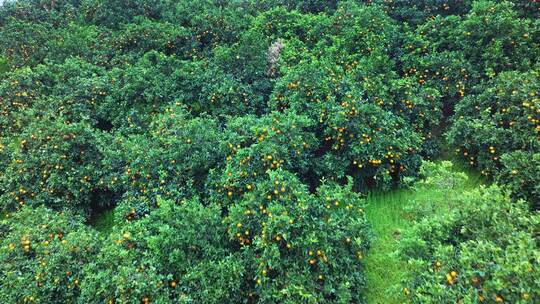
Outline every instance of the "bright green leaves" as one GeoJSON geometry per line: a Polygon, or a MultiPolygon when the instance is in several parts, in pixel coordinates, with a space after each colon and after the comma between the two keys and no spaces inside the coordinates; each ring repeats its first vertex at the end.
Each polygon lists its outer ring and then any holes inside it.
{"type": "Polygon", "coordinates": [[[72,301],[80,296],[83,280],[82,267],[93,260],[98,250],[97,234],[81,223],[82,219],[70,212],[58,213],[44,207],[30,207],[24,206],[21,211],[11,214],[0,222],[0,270],[3,275],[0,278],[0,283],[3,287],[0,291],[0,298],[9,302],[17,302],[22,301],[47,303],[72,301]]]}
{"type": "Polygon", "coordinates": [[[46,116],[27,125],[18,136],[5,141],[4,147],[0,152],[5,161],[2,165],[0,179],[3,191],[0,197],[3,210],[11,210],[25,205],[38,206],[43,204],[52,208],[66,208],[75,209],[80,212],[88,211],[93,192],[99,189],[98,181],[105,175],[101,160],[103,156],[105,135],[93,130],[90,126],[84,123],[71,123],[58,118],[46,116]]]}
{"type": "MultiPolygon", "coordinates": [[[[405,293],[413,303],[453,303],[457,301],[500,302],[506,301],[520,303],[526,303],[538,298],[538,264],[540,253],[535,237],[540,221],[537,214],[530,214],[524,201],[514,202],[497,187],[493,186],[485,189],[476,190],[452,197],[449,202],[451,211],[437,214],[421,219],[403,239],[400,253],[410,262],[412,272],[406,284],[405,293]]],[[[428,177],[432,179],[432,185],[444,189],[449,186],[442,181],[448,177],[435,175],[430,177],[428,172],[428,177]]]]}
{"type": "MultiPolygon", "coordinates": [[[[433,188],[461,181],[444,166],[440,171],[427,164],[420,170],[421,158],[437,156],[441,134],[449,127],[447,137],[471,163],[505,183],[514,198],[527,198],[535,205],[538,195],[538,84],[537,64],[540,53],[537,5],[530,1],[324,1],[265,0],[261,1],[155,1],[85,0],[81,1],[9,1],[0,8],[0,198],[0,210],[22,210],[0,226],[2,272],[0,297],[8,302],[243,303],[363,303],[364,274],[362,262],[370,234],[359,193],[411,184],[420,175],[435,171],[433,188]],[[101,232],[102,238],[81,226],[77,213],[91,220],[106,209],[114,213],[114,231],[101,232]]],[[[491,189],[494,200],[469,195],[474,207],[422,225],[410,252],[422,252],[450,260],[438,270],[423,268],[410,288],[415,302],[444,302],[443,292],[464,282],[460,273],[478,271],[473,261],[477,257],[490,276],[484,288],[501,291],[506,282],[517,282],[523,300],[531,299],[534,270],[519,277],[513,264],[526,269],[529,252],[537,253],[527,228],[537,224],[519,207],[506,208],[509,200],[491,189]],[[499,211],[528,222],[522,226],[500,216],[499,211]],[[503,256],[498,246],[512,254],[503,256]]],[[[462,285],[451,293],[453,303],[480,300],[479,288],[462,285]]],[[[517,288],[506,293],[485,294],[486,299],[519,302],[517,288]]],[[[421,254],[417,264],[431,263],[428,256],[421,254]]]]}
{"type": "Polygon", "coordinates": [[[265,174],[264,179],[253,185],[252,189],[230,207],[226,219],[229,237],[247,250],[246,263],[254,268],[254,292],[260,301],[283,302],[297,302],[307,298],[310,302],[325,303],[333,299],[359,299],[364,282],[362,271],[362,260],[369,243],[369,229],[364,217],[363,202],[358,195],[351,191],[352,183],[344,187],[331,183],[325,183],[317,189],[316,194],[310,194],[307,188],[292,173],[279,169],[265,174]],[[287,291],[282,293],[275,292],[283,286],[288,286],[287,291]],[[338,273],[333,269],[342,269],[338,273]]]}
{"type": "Polygon", "coordinates": [[[215,119],[208,117],[192,117],[183,106],[172,105],[156,118],[149,128],[149,133],[142,135],[132,135],[125,138],[117,137],[117,142],[107,150],[107,156],[105,160],[113,170],[111,175],[102,181],[110,188],[124,193],[124,202],[130,206],[126,211],[131,212],[130,208],[148,210],[153,208],[156,197],[160,195],[169,199],[179,200],[187,197],[204,195],[206,178],[210,170],[218,167],[225,159],[227,149],[222,139],[224,134],[215,119]]]}
{"type": "Polygon", "coordinates": [[[9,70],[9,63],[6,57],[0,57],[0,76],[1,76],[9,70]]]}
{"type": "Polygon", "coordinates": [[[501,161],[502,167],[496,176],[498,183],[511,191],[512,195],[514,198],[527,200],[531,204],[531,208],[535,210],[540,209],[540,152],[512,151],[501,156],[501,161]]]}
{"type": "Polygon", "coordinates": [[[540,148],[538,144],[539,118],[538,112],[540,108],[538,72],[532,71],[527,73],[511,72],[503,73],[485,85],[476,87],[477,94],[467,97],[457,106],[455,120],[447,135],[450,143],[459,148],[458,152],[472,165],[477,166],[485,175],[497,177],[500,173],[504,174],[504,180],[508,183],[513,184],[512,189],[521,193],[522,197],[534,203],[535,198],[533,190],[524,190],[531,187],[524,184],[535,183],[536,174],[517,172],[523,166],[518,163],[513,164],[512,157],[506,156],[505,169],[501,172],[501,160],[504,154],[522,151],[531,155],[538,152],[540,148]],[[522,192],[515,186],[521,183],[523,187],[522,192]],[[516,170],[516,174],[512,174],[512,170],[516,170]]]}
{"type": "Polygon", "coordinates": [[[222,225],[220,208],[216,206],[205,207],[195,200],[185,201],[179,203],[163,200],[158,200],[159,207],[144,218],[119,227],[105,240],[105,244],[93,262],[88,264],[85,270],[84,290],[80,298],[87,302],[106,300],[134,302],[144,301],[144,297],[153,302],[179,302],[184,303],[193,302],[218,303],[237,298],[240,294],[241,280],[244,270],[239,256],[228,251],[224,225],[222,225]]]}

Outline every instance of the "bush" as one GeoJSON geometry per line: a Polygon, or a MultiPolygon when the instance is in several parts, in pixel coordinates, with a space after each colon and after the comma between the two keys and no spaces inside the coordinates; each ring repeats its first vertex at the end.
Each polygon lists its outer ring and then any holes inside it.
{"type": "Polygon", "coordinates": [[[480,302],[497,303],[501,302],[520,303],[534,302],[540,297],[537,279],[540,260],[540,249],[536,240],[540,219],[539,214],[530,214],[524,201],[514,202],[496,186],[491,187],[464,193],[460,196],[453,198],[453,208],[447,212],[438,212],[420,220],[404,238],[400,251],[402,256],[409,261],[410,271],[404,290],[412,303],[473,303],[480,302]]]}
{"type": "Polygon", "coordinates": [[[324,176],[334,179],[343,179],[345,175],[354,176],[360,190],[367,186],[388,187],[399,182],[403,176],[414,174],[420,163],[419,151],[421,139],[405,120],[388,110],[383,109],[383,103],[373,104],[377,99],[364,101],[362,91],[356,91],[352,83],[352,79],[343,79],[338,83],[330,69],[336,68],[336,73],[341,73],[340,68],[324,60],[314,60],[309,63],[300,63],[277,83],[271,103],[273,107],[282,111],[292,111],[303,114],[318,123],[313,130],[321,146],[316,153],[317,161],[313,163],[313,171],[320,177],[324,176]]]}
{"type": "Polygon", "coordinates": [[[86,264],[84,268],[84,276],[80,301],[88,303],[105,302],[109,301],[123,303],[146,302],[169,303],[209,303],[240,302],[241,288],[244,271],[240,255],[230,252],[226,236],[225,227],[222,223],[220,207],[214,206],[205,207],[195,200],[184,201],[179,203],[163,200],[158,200],[159,207],[143,218],[118,227],[112,232],[93,261],[86,264]]]}
{"type": "Polygon", "coordinates": [[[9,64],[8,60],[4,57],[0,57],[0,76],[1,76],[9,70],[9,64]]]}
{"type": "Polygon", "coordinates": [[[210,169],[216,168],[224,161],[227,150],[226,146],[222,139],[224,135],[215,119],[206,116],[202,117],[192,117],[184,107],[173,104],[165,109],[164,113],[156,117],[150,125],[148,134],[137,134],[131,135],[126,138],[120,136],[116,137],[115,145],[110,146],[103,161],[112,172],[99,181],[107,188],[123,194],[123,201],[131,206],[126,210],[130,213],[132,208],[150,210],[154,207],[157,196],[177,201],[186,198],[205,195],[205,185],[210,169]]]}
{"type": "Polygon", "coordinates": [[[444,99],[446,116],[452,115],[454,106],[459,100],[471,92],[473,87],[498,75],[503,72],[512,71],[527,71],[538,62],[540,51],[538,44],[540,38],[537,25],[532,19],[520,18],[509,1],[474,1],[471,10],[462,17],[456,16],[437,16],[426,21],[408,34],[404,35],[404,55],[400,58],[403,62],[402,69],[405,75],[414,75],[422,85],[438,89],[444,99]]]}
{"type": "Polygon", "coordinates": [[[385,10],[389,15],[398,20],[413,24],[421,24],[438,15],[446,16],[449,15],[461,15],[467,13],[471,8],[472,0],[424,0],[416,1],[412,3],[406,0],[369,0],[365,2],[374,2],[384,6],[385,10]]]}
{"type": "Polygon", "coordinates": [[[532,209],[539,210],[540,208],[540,153],[535,153],[520,151],[510,152],[501,156],[502,169],[497,173],[497,182],[502,185],[510,191],[511,191],[513,199],[523,199],[531,203],[532,209]]]}
{"type": "Polygon", "coordinates": [[[80,296],[83,280],[82,267],[93,260],[100,246],[96,232],[84,226],[81,218],[69,212],[58,213],[44,207],[31,208],[25,205],[20,211],[10,214],[4,220],[0,221],[0,270],[2,274],[0,278],[0,299],[7,303],[71,303],[80,296]]]}
{"type": "Polygon", "coordinates": [[[214,201],[219,202],[223,200],[233,201],[260,180],[265,180],[267,171],[282,168],[296,173],[305,178],[307,182],[320,182],[316,177],[311,176],[311,165],[309,161],[317,147],[316,137],[308,130],[315,124],[306,117],[289,112],[283,113],[273,112],[265,116],[257,117],[247,115],[243,117],[231,119],[227,124],[224,142],[228,148],[226,160],[223,170],[214,170],[209,181],[209,191],[214,201]]]}
{"type": "MultiPolygon", "coordinates": [[[[101,188],[99,182],[107,173],[101,164],[104,153],[103,139],[104,134],[94,130],[88,124],[81,122],[67,122],[61,118],[54,118],[47,115],[33,121],[23,129],[19,136],[6,139],[0,150],[1,158],[6,161],[0,166],[0,205],[2,210],[13,210],[24,205],[36,207],[42,204],[55,209],[67,208],[82,213],[89,211],[93,194],[101,188]]],[[[99,202],[106,205],[111,202],[99,202]]]]}
{"type": "Polygon", "coordinates": [[[229,213],[226,219],[228,235],[242,248],[246,255],[247,268],[253,271],[247,278],[248,293],[254,295],[258,302],[281,303],[326,303],[359,302],[362,298],[362,293],[365,283],[362,261],[369,244],[369,229],[364,216],[363,203],[359,196],[351,191],[352,182],[343,188],[332,183],[325,183],[317,189],[316,194],[310,194],[305,186],[291,173],[278,169],[267,174],[265,179],[248,188],[245,195],[229,208],[229,213]]]}
{"type": "MultiPolygon", "coordinates": [[[[508,153],[525,153],[531,155],[540,152],[540,146],[535,138],[538,131],[538,117],[537,113],[540,102],[538,92],[540,92],[538,71],[531,71],[526,73],[512,72],[502,73],[487,84],[476,88],[477,94],[466,97],[457,105],[454,123],[448,131],[447,136],[450,144],[459,147],[458,151],[472,165],[482,170],[483,174],[496,177],[503,175],[500,179],[504,184],[511,184],[510,188],[518,193],[514,194],[531,200],[531,204],[536,201],[532,190],[526,190],[529,186],[517,186],[521,184],[536,183],[535,175],[524,170],[525,176],[518,174],[512,174],[512,170],[518,170],[521,166],[513,160],[512,156],[504,157],[506,165],[501,163],[503,156],[508,153]],[[515,167],[508,170],[503,167],[515,167]]],[[[530,162],[527,167],[534,168],[530,162]]]]}
{"type": "Polygon", "coordinates": [[[38,65],[32,68],[21,68],[5,74],[5,77],[0,80],[0,99],[5,100],[0,105],[0,127],[4,136],[14,136],[18,134],[28,125],[45,116],[60,116],[67,121],[74,122],[86,122],[99,128],[99,122],[105,118],[98,110],[98,106],[103,102],[108,90],[109,80],[104,76],[105,70],[101,67],[80,59],[70,58],[59,64],[38,65]]]}
{"type": "Polygon", "coordinates": [[[413,302],[473,302],[480,299],[511,302],[536,301],[537,275],[536,213],[526,213],[520,199],[528,200],[532,210],[539,208],[539,162],[540,22],[538,1],[442,0],[298,0],[214,0],[182,1],[160,0],[0,0],[0,101],[0,214],[21,210],[0,226],[1,261],[0,302],[83,303],[363,303],[365,281],[362,261],[371,236],[359,194],[413,185],[430,199],[418,201],[407,215],[416,218],[437,214],[437,221],[422,221],[416,230],[419,240],[408,238],[403,253],[415,260],[417,280],[408,282],[413,302]],[[460,194],[470,184],[446,162],[439,165],[421,162],[441,155],[444,139],[470,163],[509,191],[509,198],[493,188],[479,194],[460,194]],[[451,263],[429,269],[432,255],[451,263]],[[100,237],[80,223],[83,219],[100,231],[100,237]],[[50,231],[47,221],[62,232],[62,238],[50,231]],[[481,275],[483,285],[464,284],[481,275]],[[530,264],[533,271],[517,275],[530,264]],[[481,274],[475,259],[487,270],[481,274]],[[52,236],[40,237],[40,228],[52,236]],[[49,245],[34,245],[34,238],[49,245]],[[420,175],[428,178],[414,184],[420,175]]]}

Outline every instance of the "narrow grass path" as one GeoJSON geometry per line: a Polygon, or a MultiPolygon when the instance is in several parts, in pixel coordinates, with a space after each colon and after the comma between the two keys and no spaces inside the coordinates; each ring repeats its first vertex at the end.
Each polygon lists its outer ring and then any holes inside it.
{"type": "Polygon", "coordinates": [[[402,303],[405,299],[399,288],[401,280],[406,273],[406,263],[400,260],[394,253],[398,245],[400,234],[409,226],[409,222],[406,218],[404,207],[415,194],[412,190],[399,189],[394,191],[384,193],[380,192],[371,193],[367,198],[366,216],[372,227],[376,238],[372,241],[372,246],[366,257],[365,263],[366,267],[367,291],[366,299],[369,304],[379,304],[402,303]]]}
{"type": "MultiPolygon", "coordinates": [[[[412,218],[406,211],[417,201],[426,201],[443,204],[446,202],[446,194],[426,187],[417,190],[407,189],[399,189],[388,192],[371,192],[366,199],[366,216],[371,225],[375,235],[371,248],[365,259],[367,284],[366,299],[368,304],[389,304],[404,303],[406,299],[401,286],[401,282],[407,274],[407,263],[399,258],[395,253],[398,247],[402,233],[412,226],[412,218]]],[[[469,169],[464,165],[454,164],[453,171],[466,173],[468,177],[467,182],[455,191],[463,191],[477,187],[485,182],[479,173],[469,169]]],[[[443,210],[445,206],[440,206],[443,210]]]]}

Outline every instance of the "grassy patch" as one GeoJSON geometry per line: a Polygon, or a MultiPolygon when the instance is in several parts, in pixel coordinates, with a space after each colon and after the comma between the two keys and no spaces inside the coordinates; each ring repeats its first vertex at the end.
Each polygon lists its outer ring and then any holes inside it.
{"type": "Polygon", "coordinates": [[[405,274],[406,264],[397,257],[394,253],[397,247],[402,230],[407,228],[409,224],[405,214],[404,207],[414,195],[412,190],[395,190],[395,191],[383,193],[371,193],[367,198],[367,202],[366,215],[373,228],[376,237],[368,254],[365,261],[368,286],[366,298],[368,302],[374,304],[401,303],[404,299],[402,294],[399,290],[399,285],[405,274]]]}
{"type": "Polygon", "coordinates": [[[90,225],[100,232],[106,233],[111,231],[113,226],[114,226],[114,209],[110,210],[108,210],[104,212],[98,217],[90,223],[90,225]]]}
{"type": "Polygon", "coordinates": [[[411,189],[399,189],[388,192],[378,192],[370,193],[366,199],[367,204],[366,213],[368,220],[372,226],[375,236],[370,250],[367,255],[365,263],[366,267],[367,287],[366,299],[369,304],[388,304],[405,302],[405,298],[400,284],[407,274],[407,263],[399,258],[395,253],[398,247],[402,233],[412,226],[412,217],[407,211],[417,202],[429,203],[435,212],[446,212],[450,207],[452,192],[458,193],[478,186],[486,182],[480,174],[464,165],[458,163],[453,166],[452,171],[466,173],[468,178],[466,182],[458,186],[450,192],[442,192],[435,187],[423,186],[415,190],[411,189]]]}

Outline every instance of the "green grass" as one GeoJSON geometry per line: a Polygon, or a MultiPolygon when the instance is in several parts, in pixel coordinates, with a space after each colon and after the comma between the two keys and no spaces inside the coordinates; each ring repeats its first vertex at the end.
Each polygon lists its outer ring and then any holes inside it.
{"type": "MultiPolygon", "coordinates": [[[[444,212],[450,208],[448,197],[449,193],[444,193],[432,187],[423,187],[417,191],[410,189],[399,189],[388,192],[371,192],[366,199],[366,216],[372,226],[375,236],[365,261],[367,282],[366,299],[369,304],[383,304],[404,303],[405,299],[400,282],[407,276],[407,263],[399,258],[395,253],[398,247],[401,235],[412,226],[412,217],[406,210],[416,201],[429,202],[439,212],[444,212]]],[[[453,171],[467,173],[468,179],[464,184],[452,191],[459,192],[474,188],[486,182],[479,173],[458,162],[454,162],[453,171]]]]}
{"type": "Polygon", "coordinates": [[[100,232],[105,233],[110,232],[112,229],[114,225],[114,209],[110,210],[108,210],[104,212],[98,217],[93,221],[89,224],[95,229],[100,232]]]}
{"type": "Polygon", "coordinates": [[[369,221],[372,226],[376,238],[372,241],[372,246],[366,257],[365,263],[366,267],[367,289],[366,299],[368,303],[377,304],[399,303],[403,302],[403,296],[399,289],[399,285],[405,273],[406,264],[393,254],[397,247],[400,233],[409,226],[409,222],[406,218],[405,212],[403,208],[415,194],[410,190],[395,190],[395,191],[383,193],[371,193],[367,198],[367,203],[366,214],[369,221]]]}

